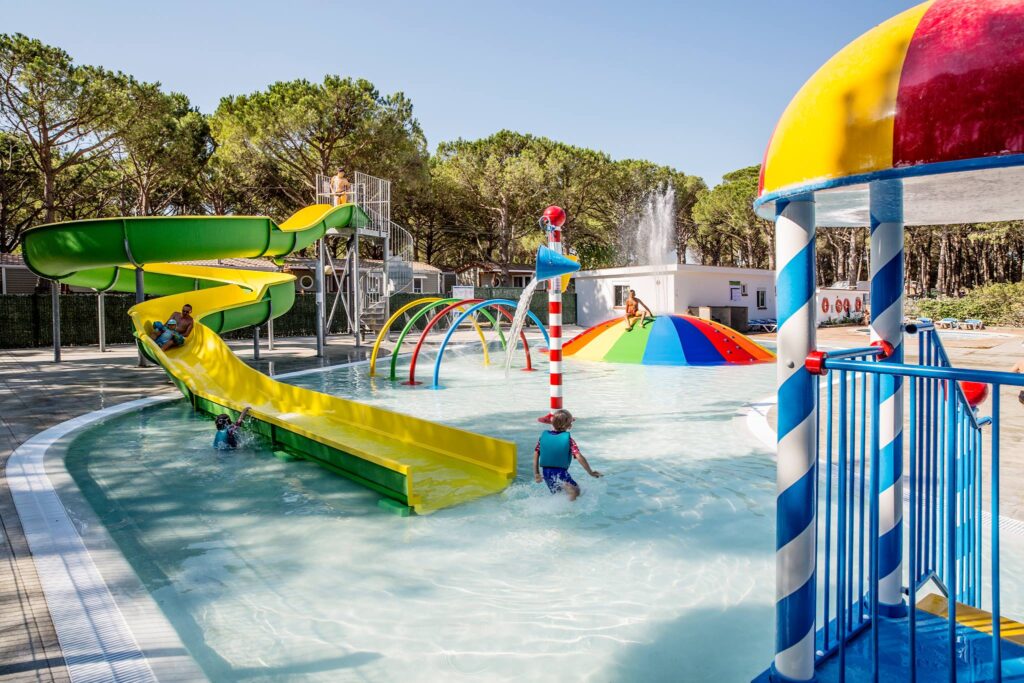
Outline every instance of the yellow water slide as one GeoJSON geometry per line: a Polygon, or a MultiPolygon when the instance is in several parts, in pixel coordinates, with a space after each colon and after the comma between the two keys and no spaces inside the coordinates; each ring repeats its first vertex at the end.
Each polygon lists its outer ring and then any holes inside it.
{"type": "Polygon", "coordinates": [[[379,408],[278,382],[249,367],[231,352],[218,333],[260,324],[289,310],[294,300],[294,277],[285,273],[250,271],[181,264],[175,261],[223,258],[280,257],[310,245],[332,228],[342,232],[365,229],[366,217],[356,206],[312,205],[301,210],[279,226],[267,217],[151,217],[100,219],[39,226],[24,233],[23,251],[27,265],[40,276],[105,291],[135,291],[135,268],[142,268],[145,292],[160,296],[133,307],[129,312],[142,351],[162,367],[196,408],[210,413],[237,412],[249,405],[256,429],[271,441],[275,448],[315,462],[381,493],[392,508],[427,513],[502,490],[515,475],[516,453],[512,443],[379,408]],[[148,335],[153,321],[163,321],[188,302],[198,323],[184,346],[162,351],[148,335]]]}

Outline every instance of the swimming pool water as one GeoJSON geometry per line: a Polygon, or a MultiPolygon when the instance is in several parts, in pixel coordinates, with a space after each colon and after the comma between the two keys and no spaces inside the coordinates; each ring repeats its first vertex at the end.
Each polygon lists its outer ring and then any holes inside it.
{"type": "MultiPolygon", "coordinates": [[[[66,464],[82,491],[199,664],[213,680],[494,681],[746,681],[771,661],[774,588],[774,460],[746,431],[742,407],[773,392],[774,366],[679,368],[572,362],[566,364],[566,404],[579,418],[572,432],[594,467],[607,475],[599,481],[572,467],[585,493],[574,505],[532,481],[532,454],[547,401],[546,374],[483,368],[477,350],[446,354],[442,389],[414,388],[368,377],[365,364],[294,378],[290,382],[513,440],[519,448],[518,478],[504,493],[423,517],[401,518],[375,507],[378,495],[304,461],[281,462],[255,437],[235,453],[212,450],[213,422],[179,400],[113,419],[81,432],[67,449],[66,464]]],[[[1004,615],[1024,614],[1024,580],[1010,568],[1002,582],[1004,615]]],[[[1003,570],[1024,556],[1024,536],[1003,533],[1003,570]]]]}
{"type": "Polygon", "coordinates": [[[424,517],[401,518],[376,508],[377,495],[306,462],[281,462],[256,441],[234,453],[212,451],[212,422],[179,401],[118,418],[84,432],[68,449],[68,468],[197,661],[215,680],[594,680],[748,680],[770,661],[772,650],[774,465],[770,454],[747,434],[738,413],[745,402],[769,394],[775,377],[772,365],[692,369],[567,363],[566,403],[579,417],[572,433],[604,479],[594,480],[572,468],[585,493],[575,505],[532,481],[532,451],[547,400],[546,375],[481,367],[478,352],[446,355],[442,390],[406,387],[367,377],[365,364],[292,379],[298,384],[514,440],[519,446],[519,477],[505,493],[424,517]]]}

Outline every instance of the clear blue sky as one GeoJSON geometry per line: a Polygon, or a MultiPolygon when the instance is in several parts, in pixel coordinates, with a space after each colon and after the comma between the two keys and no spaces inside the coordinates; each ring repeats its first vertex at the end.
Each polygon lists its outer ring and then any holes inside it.
{"type": "Polygon", "coordinates": [[[21,32],[68,50],[78,62],[103,65],[187,94],[203,111],[212,113],[222,95],[252,92],[274,81],[301,77],[317,81],[327,72],[368,78],[384,92],[403,91],[411,98],[432,150],[444,139],[483,137],[505,127],[606,151],[615,158],[644,158],[702,176],[713,185],[725,171],[759,162],[776,119],[797,89],[828,57],[862,32],[917,2],[913,0],[715,0],[615,2],[519,0],[515,2],[422,0],[230,2],[178,0],[163,2],[0,0],[0,32],[21,32]]]}

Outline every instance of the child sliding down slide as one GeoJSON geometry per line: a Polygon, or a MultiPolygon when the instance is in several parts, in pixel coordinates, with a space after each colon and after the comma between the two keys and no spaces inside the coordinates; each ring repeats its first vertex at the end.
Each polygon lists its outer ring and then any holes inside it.
{"type": "Polygon", "coordinates": [[[153,327],[154,333],[153,337],[155,342],[161,349],[165,351],[173,346],[182,346],[185,342],[184,336],[177,332],[177,321],[173,318],[164,323],[159,321],[153,322],[153,327]]]}
{"type": "Polygon", "coordinates": [[[575,420],[567,410],[558,410],[553,413],[551,422],[553,429],[542,433],[535,449],[534,466],[535,482],[545,481],[553,494],[562,491],[566,492],[571,502],[580,495],[580,487],[567,471],[573,459],[577,460],[589,475],[596,478],[603,476],[600,472],[592,469],[568,431],[575,420]]]}

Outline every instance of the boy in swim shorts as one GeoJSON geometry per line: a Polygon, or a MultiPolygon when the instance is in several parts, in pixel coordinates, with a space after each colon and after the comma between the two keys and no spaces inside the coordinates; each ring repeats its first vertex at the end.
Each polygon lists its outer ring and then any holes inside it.
{"type": "Polygon", "coordinates": [[[553,429],[542,433],[535,448],[534,465],[535,481],[539,483],[543,480],[548,486],[551,493],[566,492],[572,502],[580,495],[580,487],[570,475],[568,469],[573,459],[577,460],[590,476],[597,478],[603,476],[600,472],[592,469],[568,431],[575,419],[567,410],[558,410],[553,413],[551,423],[553,429]]]}

